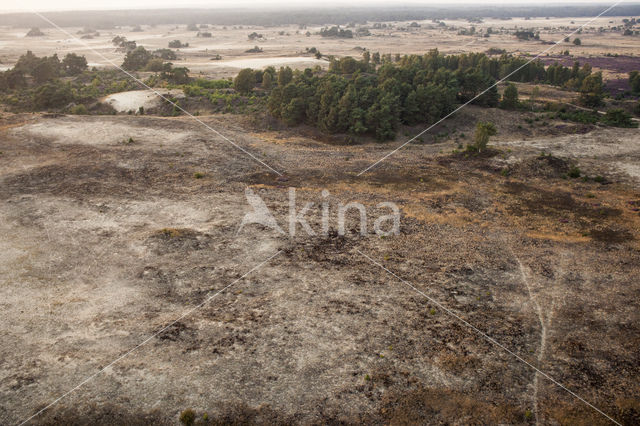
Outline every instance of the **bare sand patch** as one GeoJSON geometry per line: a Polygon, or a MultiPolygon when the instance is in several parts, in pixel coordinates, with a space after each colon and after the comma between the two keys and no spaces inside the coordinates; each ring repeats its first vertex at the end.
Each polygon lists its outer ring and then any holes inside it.
{"type": "Polygon", "coordinates": [[[180,89],[173,89],[169,90],[163,89],[153,89],[151,90],[138,90],[115,93],[102,98],[101,101],[112,106],[116,111],[120,112],[137,111],[141,107],[147,109],[158,106],[162,100],[159,94],[167,98],[173,97],[178,98],[184,97],[184,92],[180,89]]]}
{"type": "Polygon", "coordinates": [[[31,138],[35,137],[48,139],[57,144],[74,144],[98,146],[103,145],[110,145],[127,142],[131,137],[136,144],[159,146],[165,145],[174,146],[185,141],[191,136],[191,132],[178,129],[171,129],[152,127],[141,127],[116,120],[111,120],[101,117],[94,119],[88,119],[84,117],[67,117],[53,122],[45,121],[27,125],[10,130],[12,135],[31,138]]]}

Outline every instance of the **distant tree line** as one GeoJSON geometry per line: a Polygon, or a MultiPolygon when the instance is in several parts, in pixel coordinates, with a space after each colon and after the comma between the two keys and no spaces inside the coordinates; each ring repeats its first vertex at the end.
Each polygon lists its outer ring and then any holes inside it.
{"type": "MultiPolygon", "coordinates": [[[[351,6],[315,8],[306,10],[286,8],[266,10],[262,8],[228,9],[213,8],[205,9],[199,8],[128,10],[111,10],[64,12],[45,12],[44,16],[63,27],[75,27],[90,26],[97,29],[110,28],[116,26],[143,25],[189,24],[189,31],[197,31],[198,27],[193,22],[205,22],[212,25],[285,25],[289,24],[314,25],[324,25],[328,23],[345,25],[351,22],[377,22],[469,19],[491,17],[495,18],[530,17],[592,17],[601,13],[603,9],[600,4],[552,5],[502,5],[498,7],[488,4],[462,7],[456,6],[418,6],[398,7],[393,5],[358,7],[351,6]]],[[[42,25],[42,19],[32,13],[1,13],[0,25],[25,28],[42,25]]],[[[602,16],[640,16],[640,5],[622,3],[602,16]]]]}

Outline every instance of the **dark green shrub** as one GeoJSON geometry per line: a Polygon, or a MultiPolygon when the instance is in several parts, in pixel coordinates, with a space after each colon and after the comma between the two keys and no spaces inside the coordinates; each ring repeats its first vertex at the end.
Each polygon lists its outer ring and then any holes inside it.
{"type": "Polygon", "coordinates": [[[568,177],[573,178],[578,178],[581,176],[581,172],[579,168],[575,165],[570,167],[568,174],[568,177]]]}
{"type": "Polygon", "coordinates": [[[633,121],[631,115],[623,109],[620,108],[616,109],[612,109],[607,111],[605,116],[602,121],[609,126],[627,128],[633,128],[638,127],[637,123],[633,121]]]}
{"type": "Polygon", "coordinates": [[[35,107],[39,109],[56,108],[61,108],[70,103],[73,99],[73,94],[69,85],[58,82],[52,82],[39,87],[35,92],[33,99],[35,107]]]}
{"type": "Polygon", "coordinates": [[[196,416],[195,412],[191,409],[185,409],[180,415],[179,420],[183,425],[187,426],[191,426],[195,423],[196,416]]]}

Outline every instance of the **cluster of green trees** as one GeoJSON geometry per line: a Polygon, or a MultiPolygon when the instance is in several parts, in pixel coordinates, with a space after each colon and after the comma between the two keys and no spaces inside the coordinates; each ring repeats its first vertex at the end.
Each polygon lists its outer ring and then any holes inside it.
{"type": "Polygon", "coordinates": [[[540,35],[541,34],[530,31],[520,30],[522,31],[516,31],[514,34],[518,39],[523,40],[528,40],[533,39],[538,40],[540,39],[540,35]]]}
{"type": "MultiPolygon", "coordinates": [[[[266,98],[260,93],[250,93],[256,82],[261,81],[263,85],[268,85],[267,80],[272,74],[269,72],[258,71],[252,72],[252,70],[245,69],[237,76],[234,81],[225,79],[211,80],[200,78],[193,79],[190,83],[179,85],[187,97],[185,105],[189,106],[191,101],[200,109],[203,105],[203,101],[208,101],[207,109],[214,112],[231,113],[252,113],[262,110],[263,112],[266,98]]],[[[271,69],[274,74],[275,70],[271,69]]]]}
{"type": "MultiPolygon", "coordinates": [[[[309,69],[302,72],[293,72],[287,68],[283,68],[269,78],[273,85],[268,100],[268,107],[271,114],[290,125],[305,123],[313,125],[328,133],[347,133],[353,135],[371,134],[381,140],[392,139],[399,124],[413,125],[434,122],[453,111],[457,104],[473,100],[474,104],[493,107],[499,105],[500,97],[496,87],[492,87],[497,79],[502,78],[521,67],[508,80],[526,82],[548,82],[553,77],[556,84],[565,84],[574,79],[585,81],[582,71],[590,73],[590,68],[578,68],[576,75],[569,69],[555,64],[550,75],[539,60],[526,65],[526,59],[503,55],[499,58],[491,58],[483,54],[442,55],[436,49],[423,56],[413,55],[398,58],[397,62],[391,62],[391,55],[383,56],[382,65],[377,67],[366,51],[362,61],[347,57],[331,61],[329,73],[314,72],[309,69]]],[[[512,87],[508,88],[503,107],[514,107],[517,103],[517,89],[513,100],[512,87]]]]}
{"type": "MultiPolygon", "coordinates": [[[[119,70],[88,70],[88,65],[85,57],[74,53],[69,53],[61,61],[57,55],[38,57],[29,51],[20,57],[12,69],[0,73],[0,100],[16,110],[62,109],[68,105],[94,105],[97,98],[107,94],[139,88],[138,84],[119,70]]],[[[125,56],[123,68],[130,71],[143,70],[157,72],[152,78],[154,84],[187,84],[191,81],[188,68],[174,67],[164,59],[175,59],[175,53],[169,49],[160,49],[153,53],[142,47],[137,47],[125,56]]],[[[118,43],[127,43],[122,38],[118,43]]]]}
{"type": "Polygon", "coordinates": [[[88,70],[86,57],[69,52],[61,61],[55,54],[48,57],[39,57],[29,51],[19,57],[18,61],[12,69],[0,73],[0,101],[19,111],[29,111],[47,109],[60,109],[69,105],[94,104],[96,99],[107,94],[121,91],[130,90],[137,85],[133,82],[119,70],[88,70]]]}
{"type": "Polygon", "coordinates": [[[127,40],[125,36],[116,35],[112,40],[112,44],[122,51],[128,52],[133,50],[137,47],[137,43],[135,41],[131,41],[127,40]]]}
{"type": "MultiPolygon", "coordinates": [[[[153,59],[159,59],[161,68],[163,64],[162,59],[140,45],[127,53],[122,64],[122,68],[128,71],[134,71],[145,70],[151,64],[151,68],[156,67],[158,62],[153,59]]],[[[154,70],[149,68],[149,71],[161,71],[161,69],[154,70]]]]}
{"type": "Polygon", "coordinates": [[[166,48],[162,48],[155,51],[154,50],[154,55],[162,59],[167,60],[174,60],[178,59],[176,54],[173,50],[166,48]]]}
{"type": "Polygon", "coordinates": [[[2,93],[0,97],[0,101],[17,111],[52,110],[59,110],[71,105],[94,106],[97,113],[109,113],[109,108],[102,108],[96,103],[96,99],[111,93],[132,90],[139,87],[135,82],[118,70],[88,70],[71,79],[56,79],[40,84],[32,84],[2,93]]]}
{"type": "Polygon", "coordinates": [[[320,31],[320,35],[323,37],[327,37],[348,38],[353,38],[353,32],[348,29],[343,29],[338,26],[334,26],[329,28],[322,28],[320,31]]]}
{"type": "Polygon", "coordinates": [[[316,59],[321,59],[322,57],[322,53],[314,47],[310,47],[312,48],[306,48],[306,52],[309,53],[314,54],[314,55],[316,59]]]}
{"type": "Polygon", "coordinates": [[[34,84],[42,84],[63,76],[75,76],[87,69],[87,62],[85,57],[70,53],[65,56],[61,62],[56,54],[48,57],[38,57],[28,50],[26,54],[20,56],[15,66],[10,70],[0,73],[0,89],[5,90],[10,90],[27,86],[27,77],[32,77],[34,84]]]}
{"type": "Polygon", "coordinates": [[[143,71],[160,72],[161,79],[173,84],[186,84],[190,81],[189,70],[184,67],[173,67],[170,62],[164,62],[164,58],[175,58],[175,54],[167,49],[160,49],[155,52],[149,51],[141,46],[139,46],[126,54],[122,66],[122,68],[128,71],[143,71]]]}
{"type": "Polygon", "coordinates": [[[169,48],[176,48],[174,49],[184,48],[189,46],[189,43],[183,43],[179,40],[176,39],[169,42],[168,45],[169,48]]]}

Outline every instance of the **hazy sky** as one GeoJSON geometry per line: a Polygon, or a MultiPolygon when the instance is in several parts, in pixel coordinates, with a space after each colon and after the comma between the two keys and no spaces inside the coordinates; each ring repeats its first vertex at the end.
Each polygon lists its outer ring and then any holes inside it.
{"type": "MultiPolygon", "coordinates": [[[[206,7],[210,8],[221,7],[233,7],[254,6],[265,7],[274,6],[278,7],[288,6],[298,8],[314,6],[321,7],[339,6],[346,7],[369,6],[420,5],[424,6],[435,5],[470,4],[489,6],[494,4],[515,5],[529,4],[534,5],[549,4],[584,3],[613,4],[616,0],[565,0],[561,1],[549,0],[538,1],[528,0],[446,0],[424,1],[408,0],[402,1],[366,0],[352,0],[348,2],[333,0],[310,2],[275,0],[188,0],[183,2],[172,0],[64,0],[57,1],[45,0],[2,0],[0,11],[63,10],[110,9],[158,8],[206,7]]],[[[627,1],[624,3],[636,3],[637,1],[627,1]]]]}

